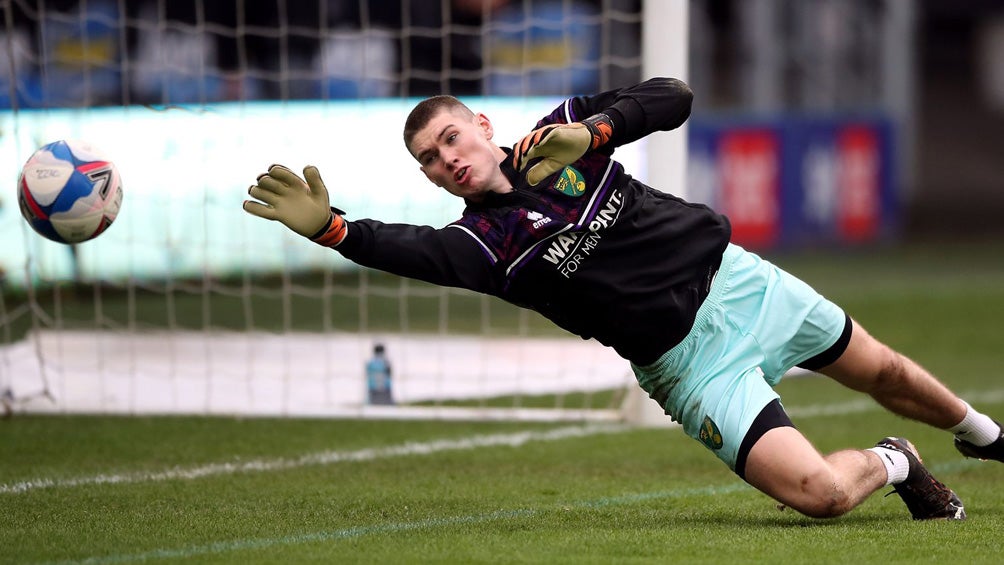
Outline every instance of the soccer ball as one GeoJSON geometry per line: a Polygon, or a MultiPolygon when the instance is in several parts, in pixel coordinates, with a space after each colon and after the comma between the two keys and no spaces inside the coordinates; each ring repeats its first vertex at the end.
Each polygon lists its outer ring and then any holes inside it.
{"type": "Polygon", "coordinates": [[[53,241],[66,244],[79,243],[96,237],[108,228],[116,218],[122,202],[122,191],[119,173],[113,162],[106,158],[102,152],[87,142],[75,140],[60,140],[41,147],[30,157],[22,168],[18,183],[18,197],[21,213],[35,231],[53,241]]]}

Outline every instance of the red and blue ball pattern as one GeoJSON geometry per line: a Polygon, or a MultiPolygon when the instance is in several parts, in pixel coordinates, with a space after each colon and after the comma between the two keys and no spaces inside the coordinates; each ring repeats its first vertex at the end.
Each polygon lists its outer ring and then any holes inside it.
{"type": "Polygon", "coordinates": [[[117,217],[122,201],[121,180],[116,166],[99,150],[87,142],[75,140],[60,140],[41,147],[24,163],[18,183],[18,199],[22,214],[34,230],[50,240],[66,244],[78,243],[94,238],[106,230],[117,217]]]}

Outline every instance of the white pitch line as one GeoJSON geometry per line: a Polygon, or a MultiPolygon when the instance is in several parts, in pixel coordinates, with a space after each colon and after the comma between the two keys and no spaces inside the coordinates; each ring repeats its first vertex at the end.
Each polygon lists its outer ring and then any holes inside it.
{"type": "MultiPolygon", "coordinates": [[[[808,418],[826,416],[844,415],[872,411],[886,410],[870,397],[860,397],[862,398],[840,403],[829,403],[801,406],[785,407],[786,413],[793,418],[808,418]]],[[[962,399],[970,399],[977,404],[998,404],[1004,402],[1004,389],[982,391],[966,391],[959,395],[962,399]]]]}
{"type": "Polygon", "coordinates": [[[564,427],[546,431],[528,431],[504,434],[479,435],[456,439],[442,439],[425,442],[412,442],[380,448],[368,448],[352,451],[326,451],[311,453],[295,458],[257,459],[239,462],[212,463],[188,468],[174,468],[157,472],[142,472],[115,474],[102,474],[85,477],[61,479],[36,479],[0,485],[0,494],[17,494],[39,489],[76,487],[85,485],[122,484],[176,480],[191,480],[210,476],[286,470],[308,466],[373,460],[497,446],[518,447],[530,442],[553,441],[603,434],[616,433],[630,429],[627,425],[608,424],[564,427]]]}
{"type": "MultiPolygon", "coordinates": [[[[136,472],[61,479],[41,478],[4,484],[0,484],[0,494],[18,494],[36,490],[106,484],[126,484],[175,480],[191,480],[212,476],[286,470],[308,466],[367,461],[397,457],[432,454],[438,452],[468,450],[485,447],[500,446],[518,447],[530,442],[551,441],[628,431],[636,428],[627,425],[605,424],[564,427],[542,432],[527,431],[508,434],[480,435],[457,439],[443,439],[424,442],[412,442],[381,448],[369,448],[352,451],[325,451],[306,454],[296,458],[257,459],[248,461],[212,463],[188,468],[173,468],[157,472],[136,472]]],[[[834,404],[820,404],[785,408],[791,418],[807,418],[858,413],[884,409],[868,397],[857,400],[834,404]]],[[[961,397],[976,399],[981,403],[1004,403],[1004,389],[986,391],[969,391],[961,397]]]]}

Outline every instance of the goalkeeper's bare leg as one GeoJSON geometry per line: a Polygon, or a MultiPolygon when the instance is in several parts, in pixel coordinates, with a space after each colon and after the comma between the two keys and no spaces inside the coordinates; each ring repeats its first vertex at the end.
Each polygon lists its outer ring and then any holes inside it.
{"type": "Polygon", "coordinates": [[[898,353],[870,335],[855,321],[847,350],[835,362],[819,371],[853,390],[867,393],[881,405],[896,414],[946,430],[960,423],[966,415],[966,404],[926,370],[910,359],[898,353]]]}
{"type": "MultiPolygon", "coordinates": [[[[834,517],[846,513],[884,485],[893,484],[916,518],[964,518],[961,502],[950,490],[927,473],[911,444],[899,438],[887,438],[870,450],[846,450],[823,456],[795,428],[779,427],[766,432],[750,450],[745,469],[745,479],[751,484],[787,506],[813,517],[834,517]]],[[[955,433],[979,443],[1000,442],[1001,430],[991,419],[975,411],[918,364],[877,341],[855,322],[848,347],[836,362],[819,371],[853,389],[867,393],[892,412],[955,433]]]]}
{"type": "Polygon", "coordinates": [[[796,429],[791,427],[779,427],[766,432],[751,449],[745,466],[745,481],[784,505],[810,517],[829,518],[845,514],[860,504],[870,495],[887,484],[887,471],[876,454],[861,450],[844,450],[824,456],[796,429]]]}
{"type": "Polygon", "coordinates": [[[876,340],[855,322],[849,347],[836,362],[819,371],[850,388],[867,393],[891,412],[954,433],[957,449],[968,457],[1004,461],[1004,432],[999,424],[987,416],[975,410],[917,363],[876,340]]]}
{"type": "Polygon", "coordinates": [[[923,465],[915,448],[904,438],[884,438],[873,448],[866,450],[844,450],[823,456],[793,427],[777,427],[764,434],[750,452],[746,465],[745,479],[752,485],[781,503],[811,517],[830,518],[845,514],[860,504],[871,494],[886,485],[892,485],[905,503],[913,518],[919,520],[940,519],[961,520],[966,518],[963,503],[954,492],[932,476],[923,465]]]}

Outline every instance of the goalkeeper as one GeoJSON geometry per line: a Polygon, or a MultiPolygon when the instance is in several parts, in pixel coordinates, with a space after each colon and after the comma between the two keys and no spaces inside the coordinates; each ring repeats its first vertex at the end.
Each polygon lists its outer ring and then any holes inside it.
{"type": "Polygon", "coordinates": [[[955,433],[955,444],[965,456],[1004,461],[1004,436],[997,422],[973,409],[917,364],[876,340],[839,308],[798,279],[731,242],[729,219],[706,207],[654,189],[631,177],[611,156],[615,148],[655,132],[676,129],[689,117],[693,93],[682,81],[660,78],[622,89],[566,100],[511,149],[495,144],[492,121],[449,96],[436,96],[420,102],[407,117],[403,141],[429,180],[467,203],[462,218],[442,228],[344,219],[342,211],[329,205],[328,193],[316,167],[306,166],[303,179],[282,165],[272,165],[251,188],[244,209],[251,214],[276,221],[359,264],[432,283],[478,291],[536,311],[568,331],[611,347],[630,363],[641,387],[692,437],[702,443],[744,480],[783,504],[814,518],[845,514],[882,486],[893,485],[915,519],[964,519],[965,513],[960,497],[926,471],[915,448],[905,439],[888,436],[869,449],[820,454],[792,424],[772,387],[795,365],[817,371],[852,389],[869,394],[890,411],[955,433]]]}

